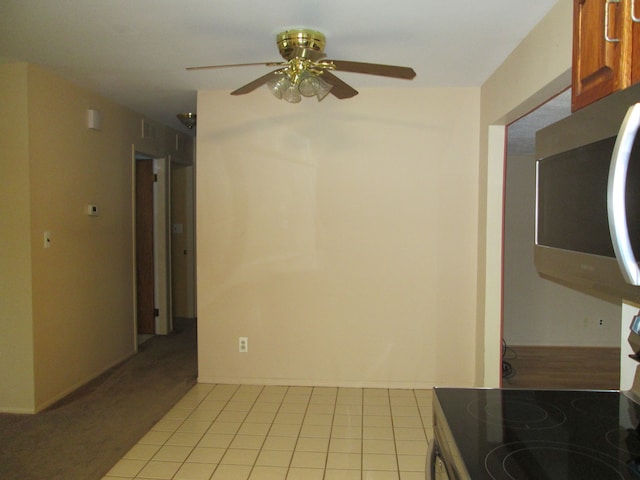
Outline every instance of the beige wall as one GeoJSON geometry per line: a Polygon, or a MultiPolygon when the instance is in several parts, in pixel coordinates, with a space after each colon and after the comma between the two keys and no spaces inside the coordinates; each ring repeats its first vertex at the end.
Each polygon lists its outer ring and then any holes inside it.
{"type": "Polygon", "coordinates": [[[355,99],[340,101],[330,98],[319,104],[309,99],[296,106],[277,101],[264,88],[241,98],[218,91],[201,91],[198,96],[197,201],[199,380],[206,382],[424,387],[440,384],[472,385],[475,377],[475,336],[479,89],[438,89],[401,88],[393,89],[363,89],[355,99]],[[249,336],[249,353],[238,353],[238,336],[249,336]]]}
{"type": "Polygon", "coordinates": [[[141,139],[142,117],[97,95],[82,89],[38,67],[21,64],[0,65],[3,81],[0,100],[16,108],[18,122],[3,121],[2,135],[12,141],[0,145],[2,172],[2,229],[16,250],[4,247],[0,283],[3,289],[0,319],[3,328],[2,355],[10,355],[0,368],[0,411],[34,411],[43,408],[135,352],[133,264],[133,214],[132,185],[134,148],[158,156],[168,156],[166,136],[176,134],[158,126],[156,139],[141,139]],[[89,130],[86,125],[88,108],[100,110],[103,120],[102,131],[89,130]],[[89,203],[99,205],[99,217],[88,217],[85,209],[89,203]],[[50,248],[43,248],[43,231],[51,231],[52,241],[50,248]]]}
{"type": "Polygon", "coordinates": [[[572,48],[572,0],[560,0],[555,6],[486,82],[481,89],[481,108],[479,224],[478,315],[477,363],[485,368],[479,372],[478,383],[487,386],[498,386],[500,382],[500,365],[502,313],[502,239],[504,156],[504,126],[520,117],[570,85],[571,52],[572,48]]]}

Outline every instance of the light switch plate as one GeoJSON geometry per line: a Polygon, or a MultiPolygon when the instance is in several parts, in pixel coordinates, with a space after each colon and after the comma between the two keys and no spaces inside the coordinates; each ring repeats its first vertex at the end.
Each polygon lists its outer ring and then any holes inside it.
{"type": "Polygon", "coordinates": [[[99,210],[98,206],[93,204],[89,204],[88,206],[87,204],[87,215],[92,216],[98,216],[99,214],[99,210]]]}

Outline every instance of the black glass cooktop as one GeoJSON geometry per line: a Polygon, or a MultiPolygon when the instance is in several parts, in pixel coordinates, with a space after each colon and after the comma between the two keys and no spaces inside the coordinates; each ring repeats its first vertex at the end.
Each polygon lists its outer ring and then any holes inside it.
{"type": "Polygon", "coordinates": [[[473,389],[436,388],[434,407],[436,436],[451,435],[449,439],[437,438],[437,443],[454,442],[472,480],[530,479],[543,480],[569,479],[574,480],[640,479],[640,437],[637,429],[640,422],[640,406],[621,393],[616,391],[473,389]]]}

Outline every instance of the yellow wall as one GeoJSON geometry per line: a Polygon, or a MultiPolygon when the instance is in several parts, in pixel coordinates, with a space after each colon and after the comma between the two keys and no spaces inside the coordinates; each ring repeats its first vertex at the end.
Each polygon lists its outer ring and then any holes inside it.
{"type": "Polygon", "coordinates": [[[0,406],[16,412],[26,412],[34,410],[33,359],[32,293],[31,249],[29,216],[31,209],[29,179],[30,170],[28,145],[29,141],[27,99],[27,64],[10,64],[0,68],[0,152],[0,269],[0,368],[0,406]]]}
{"type": "Polygon", "coordinates": [[[131,134],[138,126],[136,117],[129,112],[42,70],[31,67],[29,77],[29,109],[32,207],[31,234],[33,251],[34,334],[36,406],[60,395],[61,384],[73,389],[109,366],[133,353],[132,329],[133,291],[131,268],[133,261],[131,245],[132,233],[131,210],[131,134]],[[104,118],[101,132],[86,128],[88,107],[99,110],[104,118]],[[86,204],[97,204],[100,210],[98,218],[86,215],[86,204]],[[52,232],[51,248],[42,248],[42,237],[45,230],[52,232]]]}
{"type": "Polygon", "coordinates": [[[500,382],[502,271],[503,180],[504,176],[504,126],[517,119],[570,85],[571,54],[572,48],[572,0],[559,0],[552,10],[532,31],[509,57],[483,85],[481,99],[480,186],[479,210],[478,279],[478,346],[476,363],[484,368],[478,371],[477,383],[487,386],[498,386],[500,382]]]}
{"type": "MultiPolygon", "coordinates": [[[[19,259],[10,258],[8,269],[0,272],[0,286],[21,291],[16,298],[2,296],[3,343],[12,346],[7,351],[11,356],[0,368],[0,411],[34,411],[45,407],[135,352],[133,264],[133,150],[137,149],[156,156],[168,156],[166,135],[175,139],[175,133],[160,127],[156,138],[141,139],[141,116],[35,66],[10,64],[0,66],[3,77],[18,69],[22,75],[10,77],[10,87],[20,92],[18,108],[20,122],[2,126],[12,144],[0,146],[3,169],[3,210],[11,204],[10,216],[2,215],[3,234],[6,229],[12,242],[19,245],[15,252],[3,247],[3,255],[19,253],[19,259]],[[91,108],[102,112],[103,124],[101,131],[87,129],[87,110],[91,108]],[[87,204],[97,204],[101,213],[96,217],[87,216],[87,204]],[[51,248],[43,248],[43,231],[51,231],[51,248]],[[4,181],[10,177],[11,190],[5,190],[4,181]],[[11,350],[24,347],[24,353],[17,354],[11,350]]],[[[2,98],[9,97],[2,88],[2,98]]]]}
{"type": "Polygon", "coordinates": [[[274,99],[264,88],[241,98],[218,91],[201,91],[198,97],[197,227],[198,280],[199,378],[203,382],[430,387],[435,384],[472,385],[474,381],[478,172],[479,90],[472,88],[402,89],[364,89],[353,99],[340,101],[331,97],[320,104],[310,99],[294,106],[274,99]],[[238,353],[238,336],[249,336],[249,353],[238,353]]]}

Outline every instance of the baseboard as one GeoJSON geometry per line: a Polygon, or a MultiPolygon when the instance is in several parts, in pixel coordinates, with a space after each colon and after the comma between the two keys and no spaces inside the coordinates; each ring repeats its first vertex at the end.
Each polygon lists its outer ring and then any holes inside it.
{"type": "Polygon", "coordinates": [[[37,412],[32,409],[23,408],[5,407],[1,407],[0,405],[0,414],[34,414],[37,412]]]}
{"type": "Polygon", "coordinates": [[[507,342],[507,346],[515,348],[519,347],[534,348],[547,348],[551,349],[555,348],[560,349],[560,348],[573,349],[605,349],[620,348],[620,344],[606,345],[573,345],[564,343],[558,344],[553,344],[549,343],[541,344],[522,342],[515,341],[507,342]]]}
{"type": "Polygon", "coordinates": [[[369,388],[402,389],[429,390],[433,388],[434,382],[371,382],[349,381],[340,382],[324,381],[315,381],[300,379],[261,378],[221,377],[199,376],[197,382],[203,384],[253,385],[278,386],[329,387],[346,388],[369,388]]]}
{"type": "Polygon", "coordinates": [[[126,354],[102,369],[100,371],[93,373],[87,377],[49,399],[36,405],[35,411],[27,413],[38,413],[53,405],[93,380],[94,380],[112,368],[113,368],[127,360],[137,353],[133,350],[126,354]]]}

